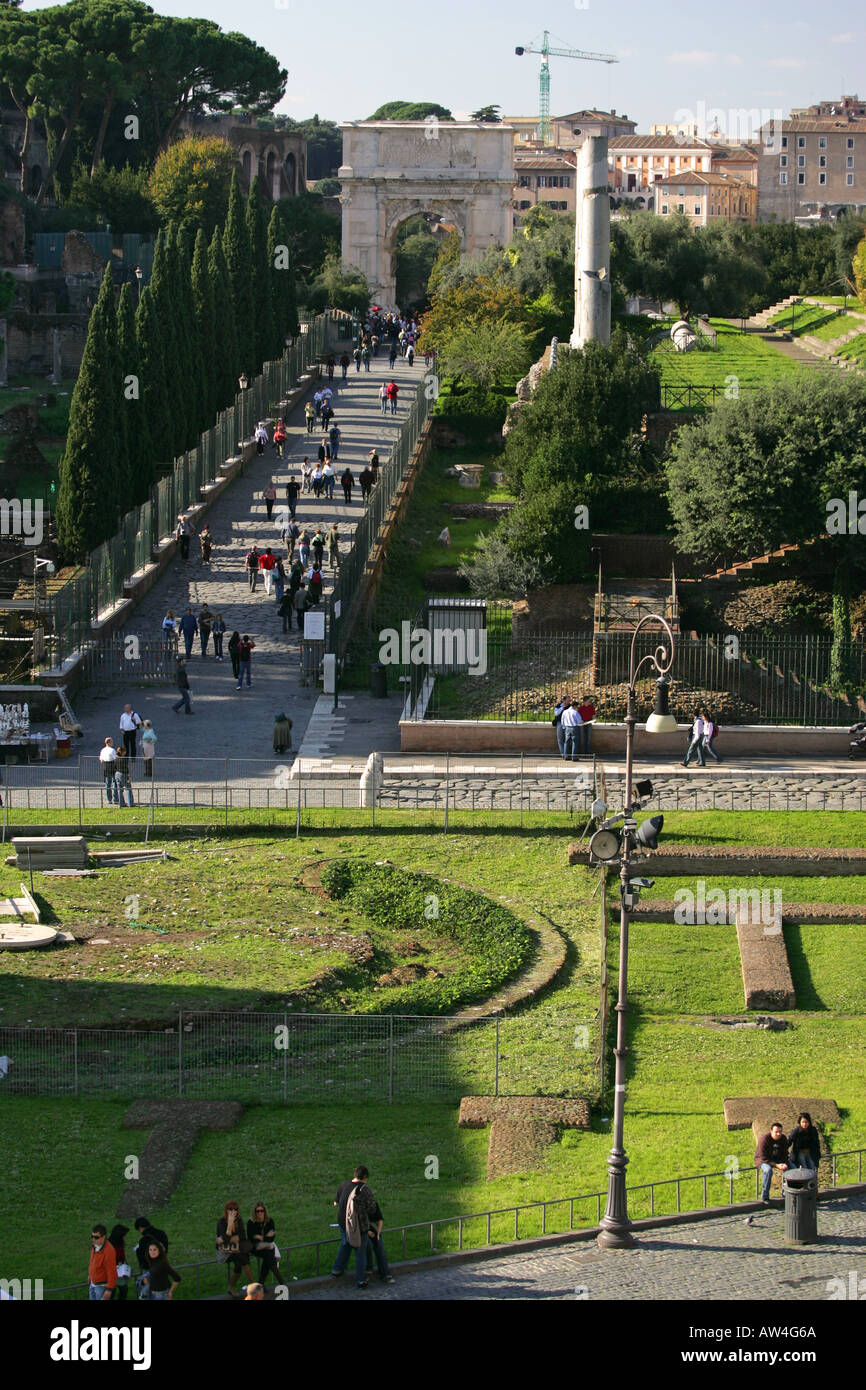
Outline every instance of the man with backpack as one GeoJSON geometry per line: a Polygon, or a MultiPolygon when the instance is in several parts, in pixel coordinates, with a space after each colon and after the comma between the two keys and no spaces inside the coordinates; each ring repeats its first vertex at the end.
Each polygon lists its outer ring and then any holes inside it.
{"type": "Polygon", "coordinates": [[[353,1249],[355,1253],[356,1287],[365,1289],[368,1284],[366,1275],[369,1249],[369,1233],[372,1214],[376,1206],[375,1196],[366,1184],[370,1171],[360,1164],[354,1171],[353,1178],[340,1184],[337,1190],[334,1203],[338,1210],[338,1223],[341,1233],[341,1240],[331,1273],[337,1279],[344,1273],[353,1249]]]}

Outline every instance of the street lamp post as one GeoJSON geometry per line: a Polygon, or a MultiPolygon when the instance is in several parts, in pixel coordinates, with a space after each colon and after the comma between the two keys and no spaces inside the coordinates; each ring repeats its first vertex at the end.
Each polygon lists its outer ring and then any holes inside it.
{"type": "Polygon", "coordinates": [[[140,265],[136,265],[134,272],[137,283],[137,302],[140,303],[141,292],[143,273],[140,265]]]}
{"type": "Polygon", "coordinates": [[[240,445],[243,453],[243,446],[247,433],[247,405],[246,392],[248,388],[249,382],[246,372],[242,372],[238,380],[239,387],[241,395],[241,438],[240,445]]]}
{"type": "Polygon", "coordinates": [[[674,648],[673,634],[666,620],[658,614],[650,614],[640,620],[634,630],[631,647],[626,720],[626,768],[623,835],[621,845],[621,906],[617,1024],[613,1137],[613,1144],[608,1160],[609,1183],[606,1208],[597,1242],[602,1249],[622,1249],[634,1247],[628,1215],[625,1175],[628,1160],[623,1146],[625,1087],[628,939],[629,913],[631,901],[630,878],[632,851],[636,842],[637,823],[632,813],[632,776],[637,672],[647,662],[659,673],[655,708],[646,725],[648,732],[676,732],[676,719],[667,710],[668,692],[667,674],[673,664],[674,648]],[[670,640],[670,652],[662,644],[635,664],[636,639],[639,632],[648,623],[659,623],[670,640]]]}

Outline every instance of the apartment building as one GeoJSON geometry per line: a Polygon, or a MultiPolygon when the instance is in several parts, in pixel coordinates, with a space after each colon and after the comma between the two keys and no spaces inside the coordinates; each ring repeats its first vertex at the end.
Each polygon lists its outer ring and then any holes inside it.
{"type": "Polygon", "coordinates": [[[721,221],[734,221],[757,222],[758,190],[755,185],[723,173],[689,171],[657,182],[654,187],[657,216],[667,216],[677,213],[683,213],[695,227],[713,225],[721,221]]]}
{"type": "Polygon", "coordinates": [[[687,173],[711,173],[714,148],[708,141],[689,136],[629,134],[609,139],[609,184],[612,197],[628,199],[634,207],[653,210],[655,186],[663,180],[687,173]]]}
{"type": "Polygon", "coordinates": [[[513,196],[514,228],[520,227],[524,214],[538,204],[544,204],[552,211],[573,213],[576,206],[577,156],[575,151],[537,145],[525,151],[517,149],[514,156],[515,184],[513,196]]]}
{"type": "Polygon", "coordinates": [[[820,102],[806,108],[793,109],[789,118],[762,127],[758,165],[759,216],[761,220],[793,221],[804,224],[835,219],[845,211],[866,212],[866,103],[854,94],[830,102],[820,102]]]}
{"type": "MultiPolygon", "coordinates": [[[[577,149],[587,135],[606,135],[610,137],[630,134],[635,130],[637,122],[631,120],[624,114],[619,116],[613,108],[609,112],[592,109],[584,109],[559,117],[552,117],[550,124],[551,146],[556,148],[577,149]]],[[[539,143],[540,138],[539,119],[537,115],[532,117],[520,116],[516,117],[504,116],[502,122],[515,128],[515,149],[539,143]]]]}

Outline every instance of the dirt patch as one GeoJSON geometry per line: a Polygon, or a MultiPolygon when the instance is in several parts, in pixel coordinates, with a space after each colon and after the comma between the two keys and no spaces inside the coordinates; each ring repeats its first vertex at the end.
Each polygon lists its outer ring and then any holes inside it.
{"type": "Polygon", "coordinates": [[[487,1180],[543,1167],[546,1148],[556,1142],[558,1135],[557,1124],[543,1120],[530,1118],[517,1120],[499,1118],[492,1123],[488,1152],[487,1180]]]}
{"type": "Polygon", "coordinates": [[[459,1127],[481,1128],[499,1118],[518,1120],[530,1118],[541,1118],[571,1129],[590,1129],[590,1103],[582,1098],[566,1098],[535,1096],[470,1096],[461,1098],[458,1122],[459,1127]]]}
{"type": "Polygon", "coordinates": [[[443,978],[442,972],[419,964],[408,964],[398,967],[378,978],[377,984],[381,987],[395,987],[410,984],[422,979],[439,979],[443,978]]]}
{"type": "Polygon", "coordinates": [[[144,1212],[161,1207],[170,1197],[180,1182],[184,1169],[202,1130],[225,1131],[234,1128],[243,1114],[244,1106],[237,1102],[188,1101],[179,1099],[171,1101],[140,1100],[133,1103],[124,1117],[124,1125],[129,1128],[148,1128],[152,1131],[138,1158],[138,1177],[128,1182],[116,1212],[118,1219],[132,1219],[144,1212]]]}
{"type": "Polygon", "coordinates": [[[562,633],[591,631],[593,626],[596,586],[592,584],[574,584],[570,585],[553,585],[541,590],[530,591],[526,599],[516,601],[513,606],[513,632],[517,635],[551,632],[562,633]]]}

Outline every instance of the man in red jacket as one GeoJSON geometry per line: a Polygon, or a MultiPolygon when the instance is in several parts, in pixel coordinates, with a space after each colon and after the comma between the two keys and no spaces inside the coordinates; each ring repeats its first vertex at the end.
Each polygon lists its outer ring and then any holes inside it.
{"type": "Polygon", "coordinates": [[[273,572],[276,562],[276,558],[273,554],[269,546],[260,557],[259,562],[260,569],[263,575],[265,592],[268,596],[271,592],[273,572]]]}
{"type": "Polygon", "coordinates": [[[107,1239],[107,1230],[104,1224],[95,1224],[92,1228],[92,1248],[90,1256],[88,1275],[90,1301],[107,1301],[111,1299],[117,1280],[116,1261],[114,1249],[107,1239]]]}
{"type": "Polygon", "coordinates": [[[390,405],[390,413],[394,416],[397,412],[397,399],[399,391],[397,384],[392,380],[387,387],[387,394],[390,405]]]}

